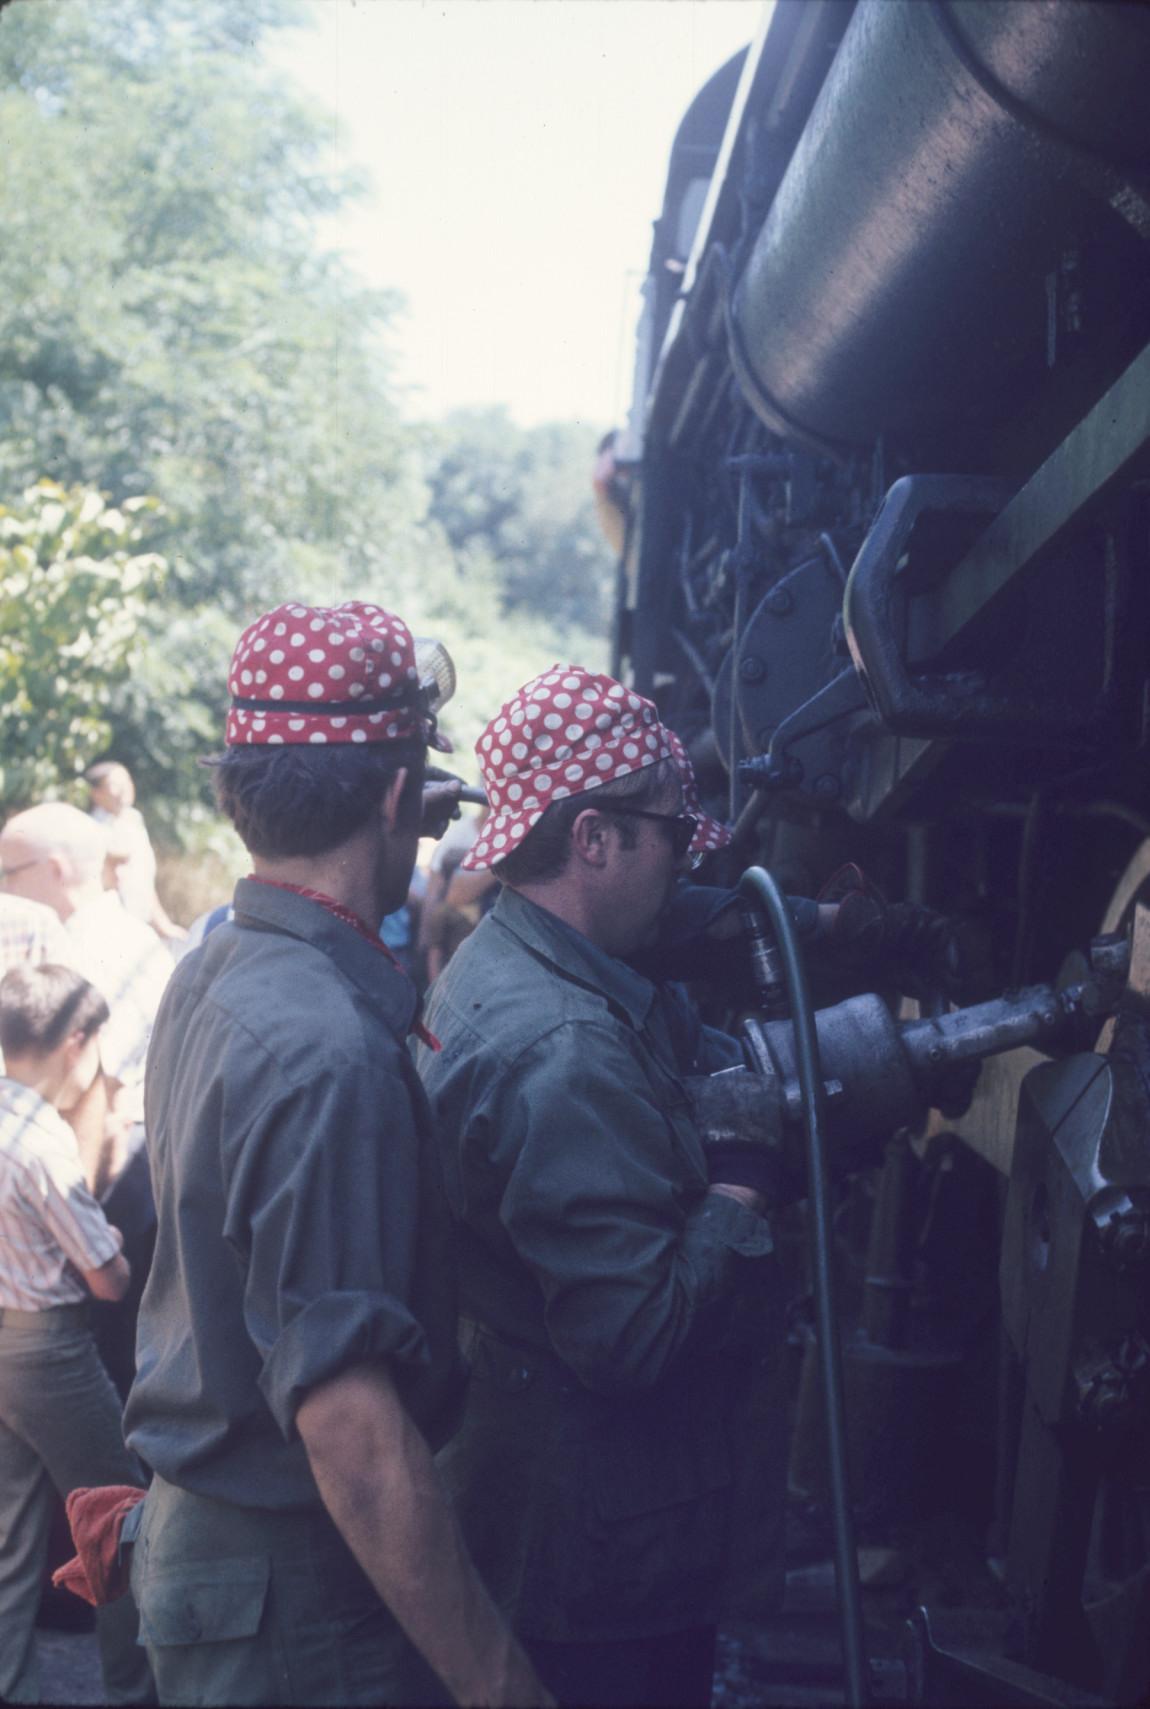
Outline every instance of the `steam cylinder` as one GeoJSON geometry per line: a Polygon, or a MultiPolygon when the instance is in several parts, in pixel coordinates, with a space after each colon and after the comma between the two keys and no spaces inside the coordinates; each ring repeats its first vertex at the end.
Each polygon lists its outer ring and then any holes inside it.
{"type": "Polygon", "coordinates": [[[748,399],[773,430],[825,450],[867,445],[884,433],[906,447],[927,436],[938,449],[941,413],[957,428],[1007,392],[1011,369],[1026,356],[1045,363],[1044,268],[1057,267],[1068,238],[1104,233],[1116,255],[1150,235],[1145,104],[1150,75],[1150,7],[1091,0],[860,0],[732,298],[732,358],[748,399]]]}

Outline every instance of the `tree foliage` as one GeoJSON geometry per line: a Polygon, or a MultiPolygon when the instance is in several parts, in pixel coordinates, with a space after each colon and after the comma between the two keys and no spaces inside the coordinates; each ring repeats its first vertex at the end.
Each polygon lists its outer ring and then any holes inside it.
{"type": "Polygon", "coordinates": [[[308,108],[280,86],[251,49],[261,31],[291,14],[278,0],[98,0],[42,7],[21,0],[0,23],[0,122],[6,153],[0,192],[0,485],[10,491],[42,476],[97,486],[116,502],[147,491],[163,496],[175,596],[241,612],[270,595],[302,591],[301,576],[340,580],[365,547],[378,551],[419,512],[420,486],[390,396],[382,340],[391,306],[387,296],[358,289],[336,259],[316,252],[313,223],[351,191],[321,169],[322,126],[308,108]]]}
{"type": "Polygon", "coordinates": [[[586,497],[592,433],[560,426],[521,431],[496,411],[417,431],[400,418],[386,350],[394,297],[365,289],[316,240],[317,222],[356,193],[356,181],[325,166],[325,121],[272,70],[261,50],[266,34],[305,15],[291,0],[15,0],[0,12],[0,503],[7,501],[6,576],[23,575],[11,553],[30,540],[43,576],[41,645],[16,621],[4,660],[13,709],[5,727],[5,804],[60,787],[98,750],[112,751],[136,772],[150,816],[171,833],[208,812],[209,790],[195,757],[219,745],[227,660],[238,626],[280,599],[378,598],[447,641],[461,665],[462,695],[448,718],[461,747],[522,678],[562,656],[600,662],[605,564],[586,497]],[[63,506],[59,556],[47,519],[63,506]],[[150,557],[134,551],[146,520],[150,557]]]}
{"type": "Polygon", "coordinates": [[[152,500],[127,500],[121,509],[109,506],[97,492],[42,481],[26,491],[17,504],[0,508],[0,800],[9,812],[43,796],[65,794],[84,768],[107,745],[111,732],[110,714],[118,688],[127,680],[152,601],[159,592],[166,566],[159,554],[140,550],[156,508],[152,500]]]}
{"type": "Polygon", "coordinates": [[[547,619],[559,629],[605,632],[614,564],[596,523],[589,489],[597,433],[581,423],[552,423],[525,429],[517,427],[503,409],[455,412],[432,432],[429,447],[430,512],[464,563],[480,554],[495,564],[505,613],[525,612],[547,619]]]}

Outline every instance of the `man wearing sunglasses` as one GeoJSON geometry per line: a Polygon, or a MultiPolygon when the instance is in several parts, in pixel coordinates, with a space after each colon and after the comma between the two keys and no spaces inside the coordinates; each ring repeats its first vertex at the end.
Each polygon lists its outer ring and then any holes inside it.
{"type": "Polygon", "coordinates": [[[780,1347],[772,1242],[759,1191],[709,1164],[656,988],[626,962],[648,939],[691,858],[730,839],[698,809],[689,762],[652,703],[605,676],[558,665],[521,689],[489,724],[477,748],[491,810],[464,867],[493,870],[504,886],[494,909],[457,953],[432,994],[428,1020],[444,1048],[420,1053],[420,1070],[433,1104],[460,1254],[465,1346],[474,1371],[464,1427],[440,1458],[480,1571],[562,1704],[704,1704],[710,1701],[716,1623],[753,1581],[759,1609],[780,1583],[781,1442],[777,1382],[766,1364],[780,1347]]]}

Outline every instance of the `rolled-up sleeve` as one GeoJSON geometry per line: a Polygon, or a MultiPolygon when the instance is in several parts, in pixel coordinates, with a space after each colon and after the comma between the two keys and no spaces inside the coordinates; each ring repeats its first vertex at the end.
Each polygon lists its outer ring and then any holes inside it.
{"type": "Polygon", "coordinates": [[[351,1060],[327,1062],[308,1083],[273,1101],[250,1128],[228,1163],[226,1235],[245,1266],[244,1315],[246,1329],[262,1361],[258,1384],[285,1440],[294,1440],[296,1411],[308,1392],[353,1365],[369,1360],[427,1363],[426,1338],[408,1303],[419,1195],[417,1135],[408,1093],[400,1078],[351,1060]]]}
{"type": "Polygon", "coordinates": [[[559,1027],[517,1062],[491,1112],[488,1139],[510,1170],[500,1218],[518,1254],[534,1273],[544,1293],[547,1329],[557,1352],[589,1387],[606,1390],[644,1387],[658,1380],[677,1357],[707,1307],[734,1290],[740,1264],[767,1258],[774,1248],[767,1223],[732,1197],[707,1193],[700,1167],[686,1154],[694,1140],[689,1115],[661,1110],[624,1034],[610,1026],[579,1022],[559,1027]]]}

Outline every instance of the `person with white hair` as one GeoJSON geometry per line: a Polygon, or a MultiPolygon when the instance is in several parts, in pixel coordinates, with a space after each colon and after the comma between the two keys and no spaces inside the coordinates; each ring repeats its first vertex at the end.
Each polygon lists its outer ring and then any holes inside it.
{"type": "Polygon", "coordinates": [[[173,966],[170,954],[153,930],[126,910],[116,890],[104,889],[105,832],[90,816],[63,802],[37,805],[10,818],[0,833],[0,864],[9,893],[53,909],[69,941],[69,961],[105,998],[111,1015],[99,1034],[103,1073],[94,1083],[84,1102],[70,1114],[90,1187],[113,1223],[122,1230],[133,1273],[130,1290],[121,1302],[94,1307],[96,1342],[120,1394],[126,1396],[135,1372],[135,1320],[155,1241],[155,1214],[143,1125],[144,1066],[154,1019],[173,966]]]}
{"type": "MultiPolygon", "coordinates": [[[[144,1063],[154,1017],[173,963],[154,931],[127,911],[116,891],[103,889],[106,833],[90,816],[63,802],[49,802],[29,808],[8,820],[0,834],[0,860],[8,893],[52,908],[62,922],[70,942],[74,966],[105,996],[111,1015],[100,1040],[105,1073],[123,1089],[115,1099],[117,1111],[127,1125],[141,1120],[144,1063]]],[[[135,1149],[124,1137],[126,1150],[135,1149]]]]}

